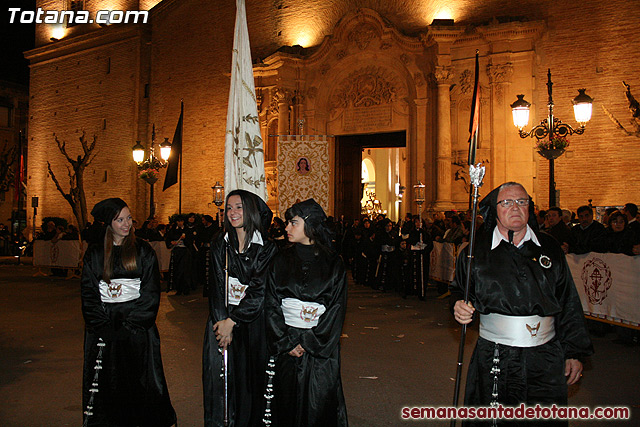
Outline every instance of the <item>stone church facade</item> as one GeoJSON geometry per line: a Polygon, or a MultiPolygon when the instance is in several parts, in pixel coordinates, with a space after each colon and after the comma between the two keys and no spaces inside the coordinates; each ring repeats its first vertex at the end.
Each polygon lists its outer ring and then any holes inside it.
{"type": "MultiPolygon", "coordinates": [[[[530,129],[547,115],[546,71],[551,68],[556,117],[575,127],[571,100],[583,86],[595,100],[592,119],[583,136],[571,136],[568,152],[556,161],[555,177],[561,207],[574,210],[591,199],[595,206],[640,202],[640,189],[631,178],[640,163],[639,139],[620,132],[603,111],[603,106],[623,122],[630,116],[622,79],[639,93],[640,4],[632,0],[570,2],[566,0],[513,2],[487,1],[477,5],[452,1],[445,12],[450,20],[433,21],[442,12],[440,2],[428,0],[402,2],[344,1],[339,2],[284,0],[265,2],[246,0],[257,99],[265,150],[270,207],[279,212],[278,200],[290,202],[278,185],[285,155],[277,146],[294,146],[298,135],[313,136],[327,142],[328,154],[323,157],[322,191],[328,191],[326,206],[331,214],[354,217],[359,206],[361,152],[369,147],[399,147],[392,172],[384,176],[390,193],[395,184],[406,188],[399,214],[418,211],[413,200],[413,186],[419,181],[426,185],[425,210],[465,209],[468,203],[467,141],[476,49],[480,58],[480,134],[477,158],[488,168],[483,193],[506,180],[521,181],[542,208],[548,205],[548,162],[535,152],[533,138],[521,139],[512,123],[510,105],[520,93],[532,103],[530,129]]],[[[137,139],[148,147],[154,124],[158,142],[172,137],[184,99],[182,211],[215,213],[210,187],[224,178],[224,139],[235,9],[233,0],[91,1],[82,4],[91,13],[103,9],[150,10],[149,24],[81,25],[69,28],[63,38],[52,41],[48,25],[37,26],[37,48],[25,53],[31,64],[28,193],[40,197],[40,215],[71,217],[71,211],[47,174],[47,160],[58,177],[66,177],[65,160],[57,150],[54,136],[67,141],[67,150],[80,150],[78,139],[83,131],[98,138],[96,156],[85,172],[85,190],[89,206],[105,197],[119,196],[129,201],[139,221],[148,215],[149,186],[139,178],[130,152],[137,139]]],[[[164,192],[156,185],[156,211],[161,220],[178,211],[178,185],[164,192]]],[[[40,0],[37,6],[64,11],[68,0],[40,0]]]]}

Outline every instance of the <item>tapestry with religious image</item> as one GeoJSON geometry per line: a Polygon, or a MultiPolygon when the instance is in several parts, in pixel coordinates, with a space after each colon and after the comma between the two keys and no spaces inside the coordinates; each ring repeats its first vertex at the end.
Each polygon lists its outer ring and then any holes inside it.
{"type": "Polygon", "coordinates": [[[299,136],[280,136],[278,143],[278,174],[278,210],[282,218],[286,209],[295,203],[312,197],[328,212],[329,203],[330,177],[329,141],[326,136],[297,135],[299,136]]]}

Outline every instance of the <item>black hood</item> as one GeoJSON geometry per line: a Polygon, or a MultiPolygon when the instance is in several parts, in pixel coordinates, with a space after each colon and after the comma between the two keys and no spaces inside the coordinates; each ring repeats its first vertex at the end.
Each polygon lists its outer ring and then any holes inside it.
{"type": "MultiPolygon", "coordinates": [[[[483,231],[488,232],[493,232],[493,230],[497,224],[497,205],[499,192],[502,185],[494,189],[486,196],[481,201],[478,206],[478,211],[484,220],[482,227],[483,231]]],[[[534,208],[534,204],[531,197],[529,195],[529,213],[528,224],[532,229],[535,232],[539,231],[534,208]]]]}
{"type": "Polygon", "coordinates": [[[252,192],[242,189],[233,190],[233,194],[239,194],[243,198],[251,198],[255,204],[258,210],[260,217],[260,233],[265,234],[269,228],[272,220],[273,214],[271,210],[267,205],[265,201],[259,196],[252,192]]]}
{"type": "Polygon", "coordinates": [[[96,204],[91,211],[91,214],[96,220],[101,222],[106,225],[111,225],[112,220],[113,221],[123,208],[127,206],[126,202],[119,198],[111,198],[100,201],[96,204]]]}

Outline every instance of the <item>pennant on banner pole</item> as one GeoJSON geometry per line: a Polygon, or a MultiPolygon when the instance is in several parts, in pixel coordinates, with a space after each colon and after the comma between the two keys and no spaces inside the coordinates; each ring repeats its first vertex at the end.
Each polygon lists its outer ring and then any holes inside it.
{"type": "Polygon", "coordinates": [[[182,140],[184,105],[181,100],[181,111],[180,115],[171,146],[171,150],[169,158],[163,187],[163,191],[170,187],[178,182],[178,174],[182,156],[182,140]]]}
{"type": "Polygon", "coordinates": [[[225,139],[225,188],[226,192],[236,189],[245,189],[258,195],[266,201],[267,197],[264,162],[263,141],[261,135],[258,115],[253,72],[244,0],[236,0],[237,9],[232,59],[231,82],[230,88],[225,139]]]}
{"type": "Polygon", "coordinates": [[[469,130],[470,134],[469,141],[469,148],[468,165],[474,165],[476,160],[476,156],[477,142],[479,131],[480,98],[479,75],[479,51],[476,49],[475,68],[475,81],[472,102],[469,130]]]}

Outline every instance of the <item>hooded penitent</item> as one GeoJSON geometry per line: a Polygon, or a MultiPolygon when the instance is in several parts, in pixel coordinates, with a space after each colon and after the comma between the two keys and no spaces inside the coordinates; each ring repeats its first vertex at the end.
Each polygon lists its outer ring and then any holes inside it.
{"type": "MultiPolygon", "coordinates": [[[[480,230],[484,232],[492,233],[497,223],[497,209],[498,195],[503,184],[502,185],[494,189],[486,196],[481,201],[478,206],[479,213],[483,217],[484,221],[480,230]]],[[[532,229],[534,231],[538,232],[538,225],[535,216],[534,205],[530,196],[529,197],[530,202],[529,205],[529,213],[528,224],[532,229]]]]}

